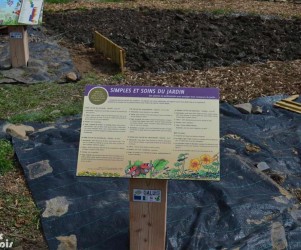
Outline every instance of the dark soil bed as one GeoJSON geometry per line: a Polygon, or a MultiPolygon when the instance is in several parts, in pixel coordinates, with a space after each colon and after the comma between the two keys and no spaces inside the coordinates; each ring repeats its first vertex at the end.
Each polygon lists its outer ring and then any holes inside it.
{"type": "Polygon", "coordinates": [[[70,11],[59,13],[46,13],[44,21],[47,28],[54,31],[56,35],[61,34],[73,43],[83,43],[89,46],[93,46],[93,31],[96,30],[108,37],[126,50],[127,67],[133,71],[168,72],[175,71],[192,70],[239,64],[264,62],[274,60],[281,61],[301,59],[301,19],[286,20],[277,18],[248,15],[224,15],[216,16],[206,13],[197,13],[168,10],[157,10],[145,8],[135,9],[112,9],[108,8],[79,11],[70,11]]]}

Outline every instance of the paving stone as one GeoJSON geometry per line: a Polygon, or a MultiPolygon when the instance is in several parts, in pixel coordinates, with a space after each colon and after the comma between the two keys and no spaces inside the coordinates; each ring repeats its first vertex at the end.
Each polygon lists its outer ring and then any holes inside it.
{"type": "Polygon", "coordinates": [[[241,113],[246,114],[250,114],[252,110],[252,104],[250,103],[244,103],[242,104],[238,104],[233,106],[238,109],[241,113]]]}

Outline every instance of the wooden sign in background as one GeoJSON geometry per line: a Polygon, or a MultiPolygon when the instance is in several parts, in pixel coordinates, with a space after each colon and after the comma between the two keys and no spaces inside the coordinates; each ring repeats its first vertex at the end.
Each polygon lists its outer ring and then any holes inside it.
{"type": "Polygon", "coordinates": [[[8,30],[10,39],[9,38],[10,51],[11,63],[13,68],[24,66],[27,66],[29,58],[29,49],[28,38],[28,34],[26,26],[9,26],[8,30]]]}
{"type": "Polygon", "coordinates": [[[18,0],[10,1],[4,0],[0,0],[0,25],[5,25],[9,26],[9,39],[10,53],[11,63],[13,68],[20,67],[28,65],[29,55],[29,43],[27,29],[26,25],[36,25],[42,22],[43,0],[35,0],[31,1],[27,0],[20,1],[18,0]]]}

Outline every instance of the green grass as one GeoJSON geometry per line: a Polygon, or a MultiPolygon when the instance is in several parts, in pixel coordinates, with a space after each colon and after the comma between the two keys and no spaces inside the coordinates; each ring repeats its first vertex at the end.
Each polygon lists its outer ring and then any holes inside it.
{"type": "Polygon", "coordinates": [[[11,170],[14,169],[14,151],[12,146],[10,142],[6,140],[2,139],[0,141],[0,175],[2,175],[11,170]]]}
{"type": "MultiPolygon", "coordinates": [[[[12,123],[33,122],[46,122],[55,121],[58,117],[80,114],[82,113],[85,85],[104,85],[106,81],[104,78],[101,78],[95,74],[89,72],[82,80],[75,83],[58,84],[56,83],[41,83],[29,85],[0,84],[0,119],[8,121],[12,123]]],[[[120,83],[124,78],[123,74],[117,74],[110,79],[111,83],[121,84],[120,83]]]]}
{"type": "Polygon", "coordinates": [[[83,97],[85,82],[79,82],[75,84],[64,84],[60,85],[53,83],[43,83],[25,86],[19,85],[0,85],[0,119],[7,120],[13,123],[20,123],[26,121],[37,121],[39,122],[52,121],[61,116],[78,114],[82,112],[83,97]]]}
{"type": "Polygon", "coordinates": [[[211,14],[218,15],[225,15],[229,14],[233,12],[231,9],[215,9],[209,12],[213,13],[211,14]]]}

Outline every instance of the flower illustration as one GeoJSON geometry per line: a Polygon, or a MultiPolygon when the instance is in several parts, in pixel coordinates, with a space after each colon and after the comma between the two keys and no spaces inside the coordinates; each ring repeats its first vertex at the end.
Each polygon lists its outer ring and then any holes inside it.
{"type": "Polygon", "coordinates": [[[205,154],[200,157],[200,161],[202,165],[207,165],[213,162],[213,158],[209,155],[207,154],[205,154]]]}
{"type": "Polygon", "coordinates": [[[189,169],[193,170],[194,171],[198,171],[200,168],[201,167],[199,159],[192,159],[191,161],[190,159],[190,164],[189,169]]]}

